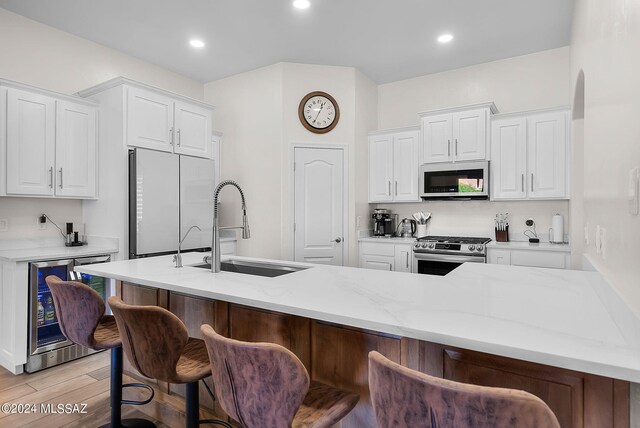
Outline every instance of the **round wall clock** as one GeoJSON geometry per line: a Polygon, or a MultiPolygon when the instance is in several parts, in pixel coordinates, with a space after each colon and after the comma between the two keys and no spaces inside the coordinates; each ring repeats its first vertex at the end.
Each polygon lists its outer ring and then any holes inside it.
{"type": "Polygon", "coordinates": [[[332,130],[338,123],[340,114],[338,105],[334,98],[327,93],[320,91],[314,91],[304,96],[299,105],[298,112],[299,118],[304,127],[310,131],[319,134],[326,133],[332,130]]]}

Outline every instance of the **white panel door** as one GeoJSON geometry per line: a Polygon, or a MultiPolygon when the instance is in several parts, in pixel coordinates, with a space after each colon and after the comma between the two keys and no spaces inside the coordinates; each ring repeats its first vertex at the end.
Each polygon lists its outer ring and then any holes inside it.
{"type": "Polygon", "coordinates": [[[182,250],[212,247],[213,202],[213,193],[216,185],[215,178],[215,165],[213,160],[199,158],[187,156],[180,156],[180,232],[181,240],[191,226],[198,226],[202,230],[193,229],[182,244],[182,250]]]}
{"type": "Polygon", "coordinates": [[[491,163],[491,172],[492,178],[491,183],[492,199],[496,200],[505,199],[523,199],[527,198],[526,181],[527,168],[526,161],[526,119],[521,117],[496,120],[492,122],[491,163]]]}
{"type": "Polygon", "coordinates": [[[527,126],[528,132],[528,148],[529,198],[567,198],[566,178],[567,174],[567,112],[553,112],[529,117],[527,126]]]}
{"type": "Polygon", "coordinates": [[[420,134],[419,131],[397,133],[393,137],[393,149],[394,193],[394,201],[419,201],[418,195],[419,179],[418,167],[419,139],[420,134]]]}
{"type": "Polygon", "coordinates": [[[369,202],[381,202],[393,200],[392,186],[393,174],[393,137],[390,135],[378,135],[369,137],[369,202]]]}
{"type": "Polygon", "coordinates": [[[444,114],[425,117],[422,118],[423,156],[422,163],[427,163],[446,162],[452,160],[452,114],[444,114]]]}
{"type": "Polygon", "coordinates": [[[7,195],[29,195],[50,196],[54,195],[55,125],[55,100],[45,96],[9,88],[7,94],[7,195]]]}
{"type": "Polygon", "coordinates": [[[172,99],[150,91],[129,87],[127,91],[127,144],[131,146],[140,147],[169,152],[173,151],[173,134],[174,108],[172,99]]]}
{"type": "Polygon", "coordinates": [[[294,240],[295,246],[294,253],[295,261],[337,265],[343,265],[346,251],[344,238],[345,234],[344,215],[344,151],[339,149],[294,148],[294,240]]]}
{"type": "Polygon", "coordinates": [[[96,197],[96,109],[89,106],[62,101],[56,101],[56,181],[55,192],[56,196],[77,197],[96,197]]]}
{"type": "Polygon", "coordinates": [[[175,153],[206,158],[212,158],[213,150],[211,138],[212,114],[211,110],[183,102],[175,101],[175,153]]]}
{"type": "Polygon", "coordinates": [[[130,248],[130,252],[134,251],[138,255],[173,251],[177,250],[179,235],[179,156],[151,150],[136,149],[135,202],[135,232],[137,244],[136,248],[130,248]]]}
{"type": "Polygon", "coordinates": [[[486,159],[486,139],[487,111],[484,109],[479,109],[453,113],[453,139],[452,146],[453,158],[457,161],[482,160],[486,159]]]}

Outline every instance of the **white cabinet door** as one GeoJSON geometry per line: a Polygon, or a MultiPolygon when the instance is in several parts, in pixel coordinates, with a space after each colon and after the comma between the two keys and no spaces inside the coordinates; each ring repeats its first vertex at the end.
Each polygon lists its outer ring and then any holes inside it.
{"type": "Polygon", "coordinates": [[[496,249],[490,248],[492,249],[488,249],[487,256],[488,260],[486,261],[491,264],[511,265],[511,251],[502,249],[496,249]]]}
{"type": "Polygon", "coordinates": [[[46,96],[9,88],[7,94],[7,195],[30,195],[49,196],[53,195],[55,146],[55,100],[46,96]]]}
{"type": "Polygon", "coordinates": [[[213,149],[211,139],[211,134],[212,114],[211,110],[187,103],[175,101],[175,153],[176,153],[212,159],[213,149]]]}
{"type": "Polygon", "coordinates": [[[541,114],[530,116],[527,123],[528,135],[528,172],[529,198],[567,198],[567,125],[567,113],[562,111],[541,114]]]}
{"type": "Polygon", "coordinates": [[[570,256],[568,253],[547,251],[511,251],[511,265],[516,266],[541,267],[545,268],[568,269],[570,266],[570,256]]]}
{"type": "Polygon", "coordinates": [[[440,115],[422,117],[423,155],[422,163],[448,162],[452,160],[452,114],[444,114],[440,115]]]}
{"type": "Polygon", "coordinates": [[[452,118],[453,140],[452,145],[453,159],[457,161],[482,160],[486,159],[486,141],[487,109],[478,109],[453,113],[452,118]]]}
{"type": "Polygon", "coordinates": [[[173,141],[174,103],[171,98],[149,91],[137,88],[129,87],[127,91],[127,122],[126,127],[127,131],[127,145],[146,148],[169,152],[173,151],[173,141]]]}
{"type": "Polygon", "coordinates": [[[393,170],[393,137],[390,135],[369,136],[369,202],[380,202],[393,200],[392,188],[393,170]]]}
{"type": "Polygon", "coordinates": [[[398,272],[411,272],[412,260],[412,245],[400,245],[396,244],[395,246],[394,263],[394,270],[398,272]]]}
{"type": "Polygon", "coordinates": [[[492,123],[491,160],[491,172],[492,178],[491,183],[492,199],[496,200],[505,199],[523,199],[527,197],[526,184],[527,167],[526,162],[527,157],[526,150],[526,119],[521,117],[496,120],[492,123]]]}
{"type": "Polygon", "coordinates": [[[394,258],[386,256],[366,255],[361,257],[360,266],[362,268],[377,270],[394,271],[394,258]]]}
{"type": "Polygon", "coordinates": [[[393,199],[396,201],[418,201],[418,180],[419,176],[418,169],[419,131],[397,133],[393,137],[393,158],[394,194],[393,199]]]}
{"type": "Polygon", "coordinates": [[[88,198],[96,196],[96,109],[89,106],[62,101],[56,101],[56,181],[55,192],[56,196],[73,197],[84,197],[88,198]]]}

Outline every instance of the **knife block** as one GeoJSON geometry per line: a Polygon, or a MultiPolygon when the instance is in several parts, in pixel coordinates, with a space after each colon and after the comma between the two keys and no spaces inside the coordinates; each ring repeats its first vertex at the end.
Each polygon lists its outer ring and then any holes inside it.
{"type": "Polygon", "coordinates": [[[507,225],[505,230],[501,230],[495,229],[495,234],[496,242],[509,242],[508,232],[509,228],[507,225]]]}

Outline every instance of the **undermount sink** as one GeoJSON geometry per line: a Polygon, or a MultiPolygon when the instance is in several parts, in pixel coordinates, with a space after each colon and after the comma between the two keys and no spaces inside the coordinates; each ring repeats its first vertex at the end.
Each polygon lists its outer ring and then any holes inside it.
{"type": "MultiPolygon", "coordinates": [[[[293,266],[271,263],[235,260],[221,261],[221,270],[223,271],[267,277],[275,277],[307,269],[308,267],[293,266]]],[[[207,269],[211,269],[211,263],[204,263],[192,267],[207,269]]]]}

